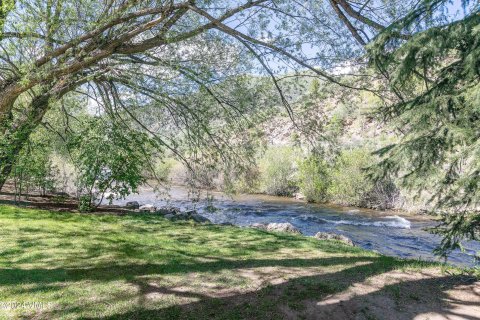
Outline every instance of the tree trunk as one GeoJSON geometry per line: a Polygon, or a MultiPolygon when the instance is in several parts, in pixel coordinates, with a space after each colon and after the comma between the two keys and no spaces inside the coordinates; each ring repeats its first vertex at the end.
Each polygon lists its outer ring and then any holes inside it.
{"type": "Polygon", "coordinates": [[[48,110],[50,103],[59,99],[64,95],[80,85],[86,82],[87,78],[77,81],[69,77],[66,77],[49,86],[43,88],[44,93],[32,99],[29,106],[23,114],[10,121],[10,125],[4,126],[3,135],[0,132],[0,192],[2,188],[11,172],[19,154],[33,132],[41,122],[45,114],[48,110]]]}
{"type": "Polygon", "coordinates": [[[50,94],[45,94],[33,99],[25,115],[17,117],[7,128],[1,136],[0,149],[0,191],[1,191],[15,164],[17,158],[32,133],[40,123],[44,115],[48,109],[50,94]]]}

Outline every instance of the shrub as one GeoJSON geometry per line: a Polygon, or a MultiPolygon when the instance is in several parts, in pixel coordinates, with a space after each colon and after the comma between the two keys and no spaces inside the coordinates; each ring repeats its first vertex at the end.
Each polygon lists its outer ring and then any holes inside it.
{"type": "Polygon", "coordinates": [[[83,195],[79,197],[78,204],[78,210],[83,213],[86,213],[94,211],[94,206],[92,202],[92,199],[90,195],[83,195]]]}
{"type": "Polygon", "coordinates": [[[85,119],[85,125],[82,131],[71,135],[69,145],[75,167],[77,171],[76,184],[78,188],[78,193],[83,196],[79,199],[79,209],[83,211],[83,201],[91,206],[99,205],[106,192],[110,191],[110,201],[114,198],[123,198],[137,189],[145,180],[143,173],[144,169],[148,167],[147,162],[151,157],[149,150],[153,150],[153,145],[150,139],[144,134],[109,125],[96,118],[85,119]]]}
{"type": "Polygon", "coordinates": [[[339,204],[379,209],[383,210],[393,208],[399,196],[399,191],[393,181],[387,178],[381,180],[373,181],[370,179],[365,169],[373,164],[375,159],[367,148],[357,148],[356,149],[346,150],[342,151],[336,160],[331,173],[331,183],[328,189],[328,194],[332,201],[339,204]]]}
{"type": "Polygon", "coordinates": [[[173,167],[177,164],[176,160],[172,158],[165,158],[167,159],[163,159],[157,160],[154,166],[154,171],[152,176],[150,177],[157,179],[162,182],[169,182],[170,180],[173,167]]]}
{"type": "Polygon", "coordinates": [[[224,173],[223,179],[221,187],[222,191],[226,192],[231,194],[240,192],[241,193],[258,193],[262,187],[260,186],[261,180],[261,174],[258,165],[254,164],[245,167],[238,170],[232,169],[224,173]]]}
{"type": "Polygon", "coordinates": [[[36,133],[28,142],[26,147],[22,150],[12,171],[11,176],[13,179],[16,195],[20,196],[24,194],[28,195],[30,191],[35,191],[43,195],[54,191],[55,187],[55,175],[58,171],[51,161],[51,151],[47,144],[42,141],[42,136],[36,133]]]}
{"type": "Polygon", "coordinates": [[[363,195],[363,198],[360,206],[375,209],[384,210],[394,208],[397,203],[400,196],[400,192],[399,190],[392,180],[387,178],[382,180],[376,181],[371,189],[363,195]]]}
{"type": "Polygon", "coordinates": [[[374,187],[374,184],[368,178],[364,169],[365,168],[372,164],[373,159],[370,153],[366,149],[360,148],[342,151],[336,160],[331,173],[331,183],[328,189],[328,194],[332,201],[339,204],[344,205],[361,206],[364,202],[364,195],[374,187]]]}
{"type": "Polygon", "coordinates": [[[264,156],[260,161],[260,168],[262,185],[261,188],[263,192],[271,195],[286,196],[290,196],[298,190],[295,165],[296,163],[296,158],[294,149],[290,147],[274,147],[269,149],[265,152],[264,156]]]}
{"type": "Polygon", "coordinates": [[[329,166],[324,160],[312,155],[299,163],[299,185],[300,191],[305,197],[308,202],[324,202],[328,201],[328,196],[327,192],[329,187],[330,177],[329,166]]]}

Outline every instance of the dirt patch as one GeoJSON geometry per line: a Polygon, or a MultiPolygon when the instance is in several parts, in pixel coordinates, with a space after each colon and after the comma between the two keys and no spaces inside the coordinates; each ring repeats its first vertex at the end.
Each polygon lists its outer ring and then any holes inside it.
{"type": "Polygon", "coordinates": [[[411,319],[420,320],[455,319],[480,319],[480,283],[473,278],[459,275],[447,275],[434,268],[418,271],[405,271],[393,270],[367,276],[370,265],[367,261],[348,265],[338,265],[334,268],[316,267],[297,268],[287,267],[272,267],[240,268],[235,271],[236,277],[245,279],[249,285],[240,288],[236,286],[223,286],[204,278],[200,286],[189,285],[187,281],[180,286],[167,288],[150,283],[143,292],[148,299],[162,299],[166,294],[183,299],[181,304],[175,307],[181,311],[182,318],[189,319],[194,315],[198,315],[200,320],[206,314],[213,319],[236,317],[244,319],[320,319],[337,320],[352,319],[359,320],[386,319],[390,320],[411,319]]]}
{"type": "MultiPolygon", "coordinates": [[[[31,193],[23,195],[20,197],[15,197],[14,188],[10,184],[6,184],[0,193],[0,204],[10,205],[14,205],[29,208],[47,210],[58,212],[78,212],[78,201],[73,197],[59,197],[59,195],[51,194],[42,195],[37,193],[31,193]]],[[[132,213],[132,211],[122,207],[116,206],[105,206],[103,205],[98,207],[96,211],[91,214],[108,214],[123,215],[128,213],[132,213]]]]}
{"type": "MultiPolygon", "coordinates": [[[[428,270],[420,273],[415,272],[390,271],[367,279],[361,282],[354,283],[346,290],[328,296],[320,300],[308,300],[302,316],[311,319],[394,319],[480,319],[480,283],[469,277],[458,276],[453,278],[441,274],[435,270],[428,270]]],[[[291,319],[297,319],[298,313],[291,319]]]]}

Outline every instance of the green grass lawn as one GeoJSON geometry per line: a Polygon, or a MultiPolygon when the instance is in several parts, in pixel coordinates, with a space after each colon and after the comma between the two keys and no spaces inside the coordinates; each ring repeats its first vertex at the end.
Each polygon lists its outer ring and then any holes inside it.
{"type": "MultiPolygon", "coordinates": [[[[307,313],[312,303],[346,290],[357,283],[364,283],[372,277],[397,270],[421,271],[427,268],[440,269],[436,265],[387,257],[332,241],[319,241],[309,237],[267,232],[253,229],[188,223],[172,223],[159,216],[134,214],[121,216],[65,213],[59,213],[0,205],[0,304],[0,317],[8,318],[65,319],[115,318],[124,319],[257,319],[310,318],[307,313]]],[[[395,301],[413,303],[422,297],[394,283],[380,290],[395,301]]],[[[366,308],[365,317],[373,319],[366,308]]]]}

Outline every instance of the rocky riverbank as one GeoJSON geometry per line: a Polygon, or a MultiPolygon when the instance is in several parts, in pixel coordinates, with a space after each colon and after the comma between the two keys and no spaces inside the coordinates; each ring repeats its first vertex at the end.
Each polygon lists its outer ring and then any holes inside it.
{"type": "MultiPolygon", "coordinates": [[[[183,211],[179,208],[173,207],[166,207],[158,208],[152,204],[147,204],[141,205],[136,201],[126,202],[125,209],[131,209],[135,212],[140,212],[158,215],[162,216],[166,219],[172,221],[193,221],[197,223],[211,223],[211,221],[194,210],[183,211]]],[[[254,223],[254,224],[247,226],[252,228],[259,229],[271,232],[281,232],[302,235],[301,231],[290,223],[267,223],[269,224],[254,223]]],[[[313,237],[319,240],[335,240],[351,246],[355,246],[351,239],[343,235],[334,233],[318,232],[313,237]]],[[[232,223],[223,223],[222,225],[232,226],[232,223]]]]}

